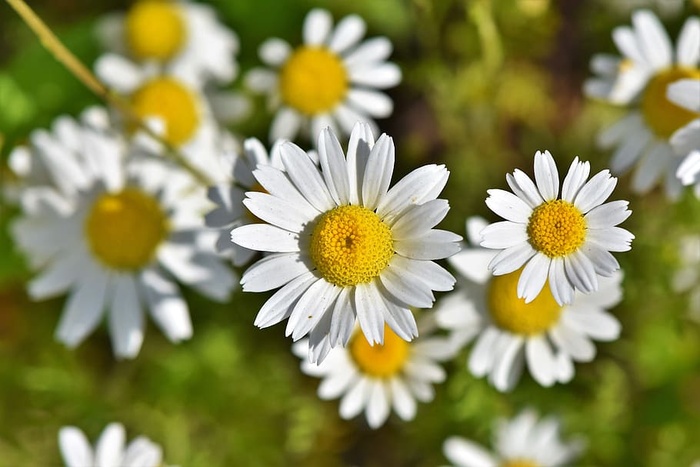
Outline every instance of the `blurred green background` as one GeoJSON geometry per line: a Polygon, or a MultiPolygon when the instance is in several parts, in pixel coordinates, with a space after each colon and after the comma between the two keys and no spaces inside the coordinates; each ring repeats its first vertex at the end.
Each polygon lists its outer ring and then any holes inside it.
{"type": "MultiPolygon", "coordinates": [[[[579,465],[683,467],[700,458],[700,324],[687,315],[687,297],[673,293],[669,280],[678,263],[677,240],[700,229],[700,202],[688,192],[678,204],[668,204],[659,190],[643,197],[629,193],[629,176],[622,176],[613,199],[629,199],[634,213],[624,226],[636,235],[631,252],[617,256],[625,273],[625,301],[613,311],[624,326],[618,342],[598,344],[598,356],[593,363],[577,364],[574,382],[545,389],[526,376],[512,394],[502,394],[466,372],[466,350],[446,365],[449,375],[431,404],[420,404],[416,419],[406,424],[393,416],[381,430],[370,430],[362,418],[346,421],[339,418],[337,401],[320,401],[316,396],[317,381],[302,374],[281,326],[259,331],[251,324],[266,295],[236,292],[231,302],[222,306],[188,293],[195,333],[191,341],[172,346],[150,322],[142,351],[134,361],[114,361],[106,329],[100,329],[74,352],[54,341],[53,334],[64,299],[32,303],[23,290],[31,275],[11,244],[6,228],[16,212],[0,201],[0,466],[61,466],[56,436],[61,425],[78,425],[93,442],[106,424],[118,420],[126,426],[129,439],[142,434],[163,446],[166,462],[182,466],[359,465],[376,466],[445,464],[441,444],[449,435],[461,435],[489,445],[494,420],[533,405],[541,414],[557,414],[564,421],[564,436],[583,434],[589,445],[579,465]]],[[[463,234],[465,217],[478,214],[494,220],[484,204],[487,188],[505,187],[505,174],[518,166],[530,174],[535,150],[550,149],[563,172],[575,155],[591,162],[594,173],[607,167],[610,155],[595,148],[596,133],[626,111],[588,100],[580,92],[592,53],[617,53],[610,37],[613,27],[631,22],[626,0],[441,0],[235,1],[209,1],[240,38],[242,71],[258,65],[257,48],[266,37],[277,36],[298,44],[303,17],[314,5],[330,9],[336,19],[357,12],[368,22],[368,36],[388,35],[396,46],[392,59],[403,67],[403,83],[389,92],[395,102],[394,116],[378,123],[397,143],[397,167],[394,179],[425,163],[445,163],[452,174],[443,196],[453,207],[442,227],[463,234]]],[[[52,58],[4,1],[0,8],[0,183],[8,183],[7,154],[35,128],[46,128],[60,114],[74,115],[98,100],[52,58]]],[[[89,66],[101,52],[94,34],[95,20],[107,12],[128,7],[123,1],[44,0],[29,2],[67,45],[89,66]]],[[[265,140],[270,119],[258,97],[256,114],[232,130],[265,140]]],[[[698,13],[698,3],[685,2],[677,13],[661,17],[673,39],[688,16],[698,13]]]]}

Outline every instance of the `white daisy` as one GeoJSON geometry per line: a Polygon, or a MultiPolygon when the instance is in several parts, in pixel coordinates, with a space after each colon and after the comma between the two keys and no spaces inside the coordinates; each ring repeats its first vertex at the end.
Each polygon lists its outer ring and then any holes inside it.
{"type": "Polygon", "coordinates": [[[679,293],[684,293],[689,292],[689,308],[688,313],[691,318],[700,323],[700,236],[696,235],[689,235],[682,238],[679,243],[678,254],[681,263],[680,268],[673,274],[672,285],[674,290],[679,293]]]}
{"type": "Polygon", "coordinates": [[[94,450],[84,433],[78,427],[68,426],[62,427],[58,437],[59,447],[64,461],[67,467],[157,467],[161,465],[162,459],[162,448],[145,437],[139,436],[126,445],[125,438],[125,429],[121,423],[112,423],[106,426],[96,444],[94,450]]]}
{"type": "Polygon", "coordinates": [[[98,24],[97,29],[98,35],[108,51],[129,57],[133,60],[156,63],[165,68],[171,73],[177,74],[184,69],[193,70],[200,79],[205,80],[213,79],[223,84],[230,83],[236,76],[238,69],[236,58],[239,48],[239,43],[236,34],[217,19],[215,11],[211,6],[190,1],[146,0],[139,0],[132,5],[127,13],[112,13],[104,17],[98,24]]]}
{"type": "Polygon", "coordinates": [[[431,384],[443,382],[446,376],[445,371],[437,362],[445,361],[454,355],[454,348],[447,338],[429,335],[436,329],[432,320],[426,314],[418,322],[420,337],[408,343],[386,327],[384,344],[371,345],[357,327],[353,333],[347,348],[334,348],[325,360],[318,365],[308,361],[309,347],[308,338],[294,344],[293,351],[302,360],[301,368],[304,373],[323,379],[318,389],[320,399],[328,400],[341,398],[339,412],[343,419],[353,418],[363,411],[370,427],[376,429],[385,423],[392,408],[403,421],[412,420],[416,414],[416,401],[429,402],[435,397],[431,384]]]}
{"type": "Polygon", "coordinates": [[[394,163],[394,144],[390,137],[383,135],[375,142],[369,125],[358,123],[352,132],[346,158],[336,137],[330,129],[322,130],[318,143],[320,170],[300,148],[286,141],[279,147],[285,171],[269,166],[259,166],[253,174],[266,193],[248,192],[244,204],[257,217],[265,222],[241,226],[232,231],[232,242],[253,250],[273,253],[254,264],[244,274],[241,283],[245,291],[261,292],[281,287],[263,306],[254,323],[260,327],[268,327],[288,318],[286,333],[296,341],[310,332],[312,361],[321,361],[330,348],[338,344],[345,345],[349,339],[357,316],[361,328],[370,343],[383,343],[385,321],[402,339],[410,340],[417,335],[416,324],[409,307],[430,308],[434,300],[433,290],[445,291],[453,289],[454,277],[432,261],[447,257],[459,250],[459,235],[432,228],[443,219],[449,210],[448,202],[437,198],[450,175],[444,166],[430,165],[414,170],[389,190],[394,163]]]}
{"type": "Polygon", "coordinates": [[[494,443],[497,452],[492,454],[478,444],[466,439],[456,436],[448,438],[443,445],[443,453],[453,465],[460,467],[549,467],[569,466],[582,452],[584,445],[583,440],[577,439],[565,443],[561,440],[559,423],[553,416],[538,420],[534,410],[527,409],[511,420],[502,419],[497,422],[494,443]]]}
{"type": "Polygon", "coordinates": [[[371,118],[386,118],[393,112],[393,104],[390,98],[378,90],[396,86],[401,80],[401,70],[393,63],[386,61],[392,50],[392,45],[386,37],[378,37],[361,42],[366,30],[365,22],[357,15],[351,15],[342,19],[333,30],[331,13],[322,9],[314,9],[308,13],[303,26],[303,45],[293,49],[287,42],[276,38],[267,40],[260,48],[259,53],[262,61],[272,69],[253,69],[246,75],[246,81],[251,90],[269,94],[269,106],[277,112],[270,130],[270,140],[285,139],[294,139],[300,130],[313,139],[325,126],[330,126],[337,134],[336,123],[343,134],[349,134],[356,121],[369,121],[372,125],[371,118]]]}
{"type": "Polygon", "coordinates": [[[487,204],[491,210],[507,220],[489,225],[482,233],[481,247],[501,250],[488,265],[494,275],[509,274],[525,266],[518,282],[517,295],[528,303],[534,300],[548,281],[555,299],[560,305],[572,303],[575,289],[588,293],[598,290],[598,276],[611,276],[620,266],[610,252],[628,251],[634,235],[617,226],[631,215],[627,201],[604,202],[611,194],[618,181],[605,169],[587,181],[591,164],[574,159],[564,180],[559,198],[559,177],[556,165],[550,153],[535,153],[534,167],[536,184],[524,173],[517,169],[505,179],[515,194],[499,189],[488,190],[487,204]]]}
{"type": "MultiPolygon", "coordinates": [[[[569,382],[574,376],[573,361],[586,362],[594,360],[596,349],[591,340],[612,341],[619,337],[621,323],[605,310],[618,304],[622,299],[621,273],[615,273],[611,278],[601,278],[599,290],[589,295],[576,293],[574,304],[567,306],[559,306],[547,288],[534,300],[527,304],[517,296],[516,291],[520,270],[494,277],[489,273],[487,265],[495,255],[493,251],[475,246],[464,249],[447,260],[465,280],[461,287],[442,299],[437,305],[436,316],[438,324],[451,331],[455,345],[461,347],[476,337],[476,342],[468,361],[468,369],[477,377],[488,376],[491,384],[501,391],[512,390],[519,380],[524,362],[535,381],[544,386],[569,382]]],[[[487,225],[482,218],[470,218],[467,222],[468,237],[472,245],[477,245],[480,231],[487,225]]]]}
{"type": "Polygon", "coordinates": [[[603,148],[617,147],[611,161],[613,173],[623,173],[639,162],[632,181],[632,187],[635,192],[646,193],[659,181],[665,179],[667,196],[677,198],[681,191],[681,185],[675,176],[679,160],[668,141],[673,133],[698,116],[698,112],[692,112],[677,106],[666,98],[666,89],[669,84],[684,78],[700,78],[700,19],[693,17],[687,20],[680,34],[675,54],[667,34],[657,17],[650,11],[642,10],[634,13],[632,17],[633,27],[618,27],[613,32],[613,39],[624,57],[620,58],[610,55],[595,55],[591,62],[591,68],[599,76],[586,82],[584,89],[588,95],[620,105],[634,104],[628,115],[600,135],[599,142],[603,148]]]}
{"type": "MultiPolygon", "coordinates": [[[[28,285],[30,297],[43,300],[66,292],[70,294],[56,332],[56,338],[70,347],[75,347],[97,327],[106,311],[114,352],[117,357],[132,358],[138,354],[144,337],[144,309],[148,311],[169,339],[174,342],[191,338],[192,328],[188,308],[174,279],[189,285],[212,299],[226,301],[234,285],[234,277],[214,252],[214,237],[196,228],[201,222],[200,213],[191,207],[201,205],[200,199],[188,200],[182,187],[192,182],[190,176],[158,160],[143,161],[128,158],[126,143],[116,135],[84,125],[76,135],[80,141],[58,145],[55,151],[78,152],[73,159],[82,161],[80,177],[64,179],[66,183],[74,182],[73,197],[44,186],[26,188],[22,196],[24,215],[10,227],[17,246],[25,252],[33,269],[42,270],[28,285]]],[[[60,166],[52,177],[70,172],[60,166]]]]}
{"type": "MultiPolygon", "coordinates": [[[[139,66],[122,57],[112,54],[105,54],[98,59],[95,66],[96,73],[100,79],[125,98],[130,105],[135,116],[140,117],[160,133],[165,141],[180,151],[188,163],[201,172],[211,181],[216,183],[226,180],[230,171],[227,159],[221,157],[221,153],[236,147],[236,143],[233,137],[222,131],[217,122],[207,99],[202,92],[201,84],[193,74],[184,70],[180,73],[161,74],[157,68],[151,64],[139,66]]],[[[163,152],[162,148],[140,132],[136,132],[134,140],[152,152],[163,152]]],[[[124,124],[128,132],[135,131],[134,124],[121,117],[120,122],[124,124]]]]}
{"type": "Polygon", "coordinates": [[[676,173],[683,185],[695,185],[695,193],[700,196],[700,79],[693,80],[685,79],[669,85],[667,92],[668,99],[677,105],[698,114],[698,118],[693,120],[673,134],[670,141],[677,153],[684,157],[676,173]]]}

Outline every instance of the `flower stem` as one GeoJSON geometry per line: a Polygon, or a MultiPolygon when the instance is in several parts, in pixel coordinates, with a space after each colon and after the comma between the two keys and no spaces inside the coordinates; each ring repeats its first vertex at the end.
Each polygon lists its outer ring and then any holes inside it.
{"type": "Polygon", "coordinates": [[[136,124],[140,130],[161,143],[165,148],[167,153],[179,164],[189,172],[201,183],[208,185],[212,184],[208,177],[198,169],[190,164],[184,156],[174,147],[157,134],[143,122],[141,118],[134,113],[128,101],[107,87],[66,47],[36,13],[22,0],[5,0],[9,4],[36,35],[44,47],[80,81],[100,98],[117,109],[130,121],[136,124]]]}

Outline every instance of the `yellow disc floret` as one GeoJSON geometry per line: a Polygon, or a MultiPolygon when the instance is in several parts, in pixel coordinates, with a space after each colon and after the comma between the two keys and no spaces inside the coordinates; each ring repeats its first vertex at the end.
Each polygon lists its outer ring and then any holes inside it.
{"type": "Polygon", "coordinates": [[[156,199],[136,188],[127,188],[118,193],[104,193],[96,199],[87,216],[84,227],[89,249],[100,262],[113,269],[122,270],[137,270],[147,265],[152,259],[159,244],[166,238],[168,231],[167,217],[156,199]]]}
{"type": "Polygon", "coordinates": [[[641,103],[642,113],[647,124],[657,137],[664,139],[669,138],[673,133],[693,120],[700,117],[700,113],[690,111],[676,105],[667,99],[667,93],[668,85],[685,78],[700,79],[700,70],[683,67],[672,67],[657,73],[649,82],[644,91],[641,103]]]}
{"type": "Polygon", "coordinates": [[[512,333],[522,335],[535,335],[545,331],[558,321],[562,308],[555,300],[547,284],[531,303],[525,303],[524,299],[518,298],[517,293],[517,284],[523,269],[507,274],[493,277],[489,284],[487,294],[487,302],[490,315],[497,326],[512,333]]]}
{"type": "Polygon", "coordinates": [[[389,378],[397,374],[402,371],[409,356],[410,344],[402,339],[392,331],[389,327],[385,325],[384,332],[384,345],[378,344],[371,346],[361,331],[356,331],[348,345],[350,355],[357,366],[363,374],[378,378],[389,378]]]}
{"type": "Polygon", "coordinates": [[[558,257],[565,256],[577,250],[585,242],[587,227],[584,217],[580,210],[571,203],[564,200],[552,200],[544,203],[534,209],[528,220],[527,232],[531,246],[549,257],[558,257]]]}
{"type": "Polygon", "coordinates": [[[523,459],[517,458],[503,461],[500,465],[500,467],[540,467],[540,464],[534,461],[527,459],[523,459]]]}
{"type": "Polygon", "coordinates": [[[348,75],[340,57],[325,47],[301,47],[295,51],[287,61],[281,70],[279,83],[282,98],[285,103],[303,114],[310,116],[330,111],[345,98],[348,88],[348,75]]]}
{"type": "Polygon", "coordinates": [[[391,230],[374,212],[361,206],[343,205],[323,214],[312,232],[310,249],[313,262],[325,280],[338,286],[345,287],[369,282],[380,274],[388,264],[394,253],[391,230]]]}
{"type": "Polygon", "coordinates": [[[142,0],[132,6],[126,17],[124,31],[127,45],[132,54],[139,59],[153,59],[161,61],[169,60],[181,50],[186,38],[187,32],[185,22],[178,6],[173,2],[165,0],[142,0]]]}
{"type": "Polygon", "coordinates": [[[165,126],[165,140],[171,144],[178,146],[188,141],[194,134],[200,122],[197,100],[195,94],[184,85],[175,79],[167,77],[158,77],[147,82],[132,94],[131,101],[135,114],[141,118],[154,117],[163,119],[165,126]]]}

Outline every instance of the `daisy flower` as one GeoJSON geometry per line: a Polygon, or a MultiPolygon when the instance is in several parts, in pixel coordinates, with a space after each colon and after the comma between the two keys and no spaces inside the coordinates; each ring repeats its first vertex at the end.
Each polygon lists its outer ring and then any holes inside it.
{"type": "Polygon", "coordinates": [[[210,6],[189,1],[149,0],[139,0],[133,3],[127,13],[113,13],[106,16],[98,23],[97,30],[98,35],[107,50],[130,58],[139,62],[153,62],[175,74],[183,70],[193,70],[198,77],[203,80],[213,79],[223,84],[229,83],[236,77],[238,66],[235,58],[240,47],[236,34],[217,19],[214,9],[210,6]]]}
{"type": "Polygon", "coordinates": [[[157,467],[161,465],[162,459],[162,450],[160,446],[154,443],[147,438],[142,436],[137,437],[125,446],[125,429],[121,423],[110,423],[103,431],[93,449],[86,436],[78,427],[66,426],[60,429],[58,439],[60,451],[66,466],[71,467],[157,467]]]}
{"type": "Polygon", "coordinates": [[[533,410],[527,409],[511,420],[502,419],[497,422],[494,442],[496,453],[490,453],[481,446],[469,440],[455,436],[448,438],[443,445],[443,453],[454,466],[463,467],[555,467],[572,465],[573,461],[580,456],[584,446],[583,440],[578,439],[568,442],[563,442],[560,437],[560,424],[555,418],[549,417],[539,420],[533,410]]]}
{"type": "Polygon", "coordinates": [[[265,192],[248,192],[244,205],[263,222],[238,227],[231,232],[232,241],[245,248],[272,253],[248,268],[241,280],[244,291],[260,292],[282,287],[263,305],[254,322],[259,327],[270,326],[288,318],[286,333],[296,341],[310,332],[311,360],[320,362],[331,346],[348,343],[357,316],[362,331],[370,343],[384,343],[384,322],[402,339],[410,340],[417,335],[416,324],[409,307],[430,308],[434,300],[433,290],[444,291],[453,289],[454,277],[432,261],[450,256],[459,250],[459,235],[432,228],[443,219],[449,210],[447,200],[436,199],[450,175],[443,165],[430,165],[414,170],[389,190],[394,163],[394,144],[390,137],[383,135],[375,142],[369,125],[358,123],[351,133],[346,158],[338,140],[330,129],[323,130],[318,139],[320,170],[298,146],[286,141],[279,147],[285,171],[269,166],[259,166],[253,173],[265,192]],[[328,334],[327,345],[320,345],[328,334]]]}
{"type": "Polygon", "coordinates": [[[550,153],[535,153],[534,167],[536,186],[526,174],[517,169],[505,178],[514,193],[498,189],[489,189],[486,203],[491,210],[507,220],[489,225],[483,230],[481,246],[501,250],[490,262],[488,267],[497,276],[511,273],[524,267],[517,284],[517,296],[529,303],[535,299],[548,281],[554,298],[559,305],[572,303],[575,288],[587,294],[598,290],[598,276],[611,276],[620,266],[610,252],[628,251],[634,235],[617,226],[631,215],[627,201],[604,202],[611,194],[618,181],[606,169],[587,181],[591,164],[574,159],[564,180],[559,198],[559,177],[556,165],[550,153]]]}
{"type": "Polygon", "coordinates": [[[675,291],[679,293],[684,293],[689,292],[689,315],[695,320],[700,322],[700,236],[696,235],[689,235],[682,238],[679,243],[678,251],[678,255],[681,262],[680,268],[674,274],[672,280],[672,286],[675,291]]]}
{"type": "Polygon", "coordinates": [[[679,162],[669,142],[670,137],[679,129],[698,117],[698,113],[679,107],[667,99],[666,91],[669,84],[684,78],[700,78],[700,20],[696,17],[689,18],[681,30],[675,52],[666,31],[653,13],[644,9],[632,15],[633,27],[617,27],[613,33],[613,39],[624,58],[607,55],[595,55],[591,62],[591,69],[599,76],[587,81],[584,86],[585,94],[619,105],[631,104],[632,108],[628,115],[601,134],[599,140],[600,145],[605,148],[617,147],[611,161],[613,173],[624,173],[634,165],[638,164],[632,180],[632,187],[635,192],[646,193],[658,182],[665,179],[667,195],[673,199],[680,195],[681,185],[675,175],[679,162]]]}
{"type": "MultiPolygon", "coordinates": [[[[148,64],[140,66],[122,57],[112,54],[105,54],[98,59],[95,66],[96,73],[101,80],[124,97],[131,106],[133,113],[152,127],[169,144],[179,150],[188,162],[213,182],[220,182],[226,180],[231,168],[220,154],[231,146],[235,147],[236,143],[231,136],[221,130],[206,96],[202,92],[201,84],[195,75],[184,70],[179,73],[162,74],[157,67],[148,64]]],[[[140,131],[136,131],[134,141],[152,153],[162,152],[163,149],[140,131]]],[[[133,124],[122,119],[120,123],[125,125],[127,132],[134,133],[133,124]]]]}
{"type": "MultiPolygon", "coordinates": [[[[605,310],[618,304],[622,297],[621,283],[622,273],[615,273],[611,278],[601,278],[599,290],[589,295],[576,293],[573,304],[566,306],[558,305],[547,287],[533,302],[527,303],[517,296],[517,285],[521,270],[494,277],[489,273],[487,265],[495,255],[494,251],[474,246],[463,250],[447,260],[464,279],[456,291],[443,298],[437,305],[436,318],[440,326],[451,331],[454,344],[460,348],[476,337],[476,343],[468,360],[468,367],[472,374],[478,377],[488,376],[491,384],[501,391],[513,390],[519,379],[525,362],[533,379],[543,386],[569,382],[574,376],[573,361],[587,362],[594,360],[596,349],[591,340],[612,341],[619,337],[621,324],[605,310]]],[[[487,224],[482,218],[469,218],[467,222],[467,234],[472,245],[478,244],[479,233],[487,224]]]]}
{"type": "MultiPolygon", "coordinates": [[[[16,245],[25,252],[32,268],[42,272],[28,284],[29,295],[35,299],[45,299],[67,292],[69,296],[56,332],[56,339],[74,348],[96,328],[106,312],[115,356],[122,358],[133,358],[138,354],[144,337],[144,310],[148,311],[169,339],[174,342],[190,338],[193,331],[188,309],[175,278],[213,299],[226,301],[234,285],[234,277],[214,252],[214,238],[199,230],[200,214],[193,206],[200,206],[199,200],[189,200],[183,187],[190,183],[190,176],[160,160],[141,161],[128,156],[126,143],[116,135],[93,127],[84,126],[75,135],[80,141],[69,141],[55,148],[57,152],[81,151],[74,159],[83,160],[81,178],[65,179],[75,183],[74,196],[65,195],[48,186],[27,187],[22,195],[23,215],[11,225],[16,245]]],[[[59,166],[63,159],[53,161],[59,166]]],[[[60,174],[70,173],[61,169],[60,174]]]]}
{"type": "Polygon", "coordinates": [[[699,114],[697,118],[675,132],[671,138],[671,144],[679,155],[684,156],[676,174],[684,185],[695,185],[696,194],[700,196],[700,79],[694,80],[684,79],[670,85],[667,92],[668,98],[673,103],[690,111],[699,114]]]}
{"type": "Polygon", "coordinates": [[[269,68],[252,69],[246,77],[247,86],[254,91],[269,94],[269,107],[277,112],[270,129],[270,140],[285,139],[294,139],[300,130],[313,138],[326,126],[330,126],[337,134],[336,123],[343,134],[349,134],[356,122],[388,117],[393,112],[393,104],[390,98],[378,90],[396,86],[401,80],[401,70],[393,63],[386,61],[392,50],[392,45],[386,37],[377,37],[360,43],[367,27],[363,20],[355,14],[343,18],[333,29],[332,18],[328,10],[314,9],[307,14],[303,27],[303,45],[294,49],[285,41],[275,38],[267,40],[259,49],[260,58],[269,68]]]}
{"type": "Polygon", "coordinates": [[[376,429],[385,423],[392,409],[404,421],[412,420],[416,414],[416,401],[429,402],[435,397],[431,383],[443,383],[446,373],[438,363],[454,356],[454,348],[447,338],[429,335],[435,330],[434,324],[426,314],[419,321],[420,337],[408,343],[386,326],[384,344],[371,345],[357,327],[346,348],[334,348],[320,365],[308,361],[309,347],[308,339],[301,340],[293,346],[294,353],[302,359],[301,368],[305,374],[323,379],[317,391],[320,398],[326,400],[341,398],[339,413],[343,419],[353,418],[363,411],[370,427],[376,429]]]}

